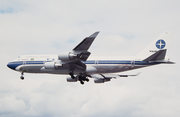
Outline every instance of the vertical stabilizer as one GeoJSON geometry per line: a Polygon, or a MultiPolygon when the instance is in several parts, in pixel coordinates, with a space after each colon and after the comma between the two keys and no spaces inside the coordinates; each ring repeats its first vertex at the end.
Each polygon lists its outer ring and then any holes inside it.
{"type": "Polygon", "coordinates": [[[168,49],[171,39],[173,38],[174,32],[166,32],[164,33],[157,38],[151,43],[143,50],[139,53],[136,56],[136,58],[143,60],[156,60],[157,57],[157,60],[163,60],[165,58],[167,49],[168,49]]]}

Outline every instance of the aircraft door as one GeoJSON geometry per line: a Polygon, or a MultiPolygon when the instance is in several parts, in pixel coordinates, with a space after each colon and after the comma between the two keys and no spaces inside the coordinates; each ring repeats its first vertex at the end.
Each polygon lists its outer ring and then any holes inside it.
{"type": "Polygon", "coordinates": [[[135,63],[134,59],[132,62],[131,60],[131,67],[134,67],[135,63]]]}
{"type": "Polygon", "coordinates": [[[95,59],[95,63],[97,66],[99,61],[97,59],[96,61],[95,59]]]}
{"type": "Polygon", "coordinates": [[[26,65],[26,61],[23,61],[23,65],[26,65]]]}

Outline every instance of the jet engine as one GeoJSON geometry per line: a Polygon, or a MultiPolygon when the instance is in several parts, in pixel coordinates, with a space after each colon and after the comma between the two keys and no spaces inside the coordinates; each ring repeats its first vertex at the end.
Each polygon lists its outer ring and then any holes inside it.
{"type": "Polygon", "coordinates": [[[110,79],[106,79],[102,78],[100,79],[94,79],[94,83],[102,83],[110,81],[110,79]]]}
{"type": "Polygon", "coordinates": [[[57,69],[58,67],[62,67],[62,64],[58,64],[57,62],[48,62],[44,63],[44,68],[47,69],[57,69]]]}
{"type": "Polygon", "coordinates": [[[67,77],[67,82],[77,82],[78,81],[77,78],[72,79],[71,77],[67,77]]]}
{"type": "Polygon", "coordinates": [[[63,61],[72,60],[80,59],[82,61],[86,61],[89,56],[91,53],[87,51],[74,51],[67,53],[63,54],[59,54],[58,57],[58,59],[63,61]]]}
{"type": "Polygon", "coordinates": [[[93,74],[95,75],[90,75],[91,78],[94,78],[94,83],[102,83],[110,81],[112,77],[106,77],[99,74],[93,74]]]}
{"type": "Polygon", "coordinates": [[[79,59],[78,54],[69,53],[67,54],[59,54],[58,57],[59,60],[69,60],[78,59],[78,57],[79,59]]]}

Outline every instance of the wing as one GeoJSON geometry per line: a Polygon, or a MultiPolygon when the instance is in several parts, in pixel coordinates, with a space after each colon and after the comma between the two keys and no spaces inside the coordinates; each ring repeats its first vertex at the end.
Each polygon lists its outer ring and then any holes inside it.
{"type": "Polygon", "coordinates": [[[136,73],[138,74],[130,75],[126,75],[112,74],[97,74],[89,75],[89,77],[94,78],[95,78],[94,81],[96,83],[103,83],[109,81],[113,78],[124,77],[132,76],[136,76],[140,74],[141,73],[136,73]]]}
{"type": "MultiPolygon", "coordinates": [[[[60,63],[59,64],[70,66],[70,69],[77,69],[84,70],[86,69],[86,65],[81,61],[86,61],[90,55],[91,54],[88,50],[93,42],[95,38],[96,38],[99,33],[100,32],[96,32],[94,33],[88,37],[87,37],[80,43],[70,52],[63,54],[59,54],[58,57],[60,63]]],[[[59,61],[55,62],[58,63],[58,62],[59,61]]]]}
{"type": "Polygon", "coordinates": [[[65,61],[74,60],[86,61],[91,53],[88,51],[89,48],[94,40],[98,34],[100,32],[95,32],[95,33],[88,37],[87,37],[80,43],[70,52],[64,53],[59,54],[58,56],[59,60],[65,61]]]}
{"type": "Polygon", "coordinates": [[[94,40],[99,33],[100,32],[96,32],[91,35],[92,36],[87,37],[72,50],[76,51],[81,51],[88,50],[94,40]]]}
{"type": "Polygon", "coordinates": [[[91,54],[88,50],[96,37],[99,33],[100,32],[96,32],[91,35],[92,36],[87,37],[73,49],[71,53],[77,55],[77,57],[80,59],[78,60],[85,61],[86,61],[90,55],[91,54]]]}

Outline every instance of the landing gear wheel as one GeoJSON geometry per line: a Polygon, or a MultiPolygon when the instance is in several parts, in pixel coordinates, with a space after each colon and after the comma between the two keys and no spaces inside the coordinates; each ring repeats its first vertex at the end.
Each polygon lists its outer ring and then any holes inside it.
{"type": "Polygon", "coordinates": [[[87,78],[86,77],[85,81],[89,82],[89,79],[87,78]]]}
{"type": "Polygon", "coordinates": [[[24,77],[22,76],[19,78],[22,80],[24,80],[24,77]]]}
{"type": "Polygon", "coordinates": [[[75,76],[71,76],[72,79],[75,79],[75,76]]]}
{"type": "Polygon", "coordinates": [[[74,79],[75,79],[74,73],[72,72],[70,72],[69,74],[73,80],[74,79]]]}
{"type": "Polygon", "coordinates": [[[24,72],[22,72],[21,75],[20,79],[23,80],[24,80],[24,76],[23,78],[24,72]]]}
{"type": "Polygon", "coordinates": [[[85,83],[82,81],[79,82],[83,85],[85,83]]]}

